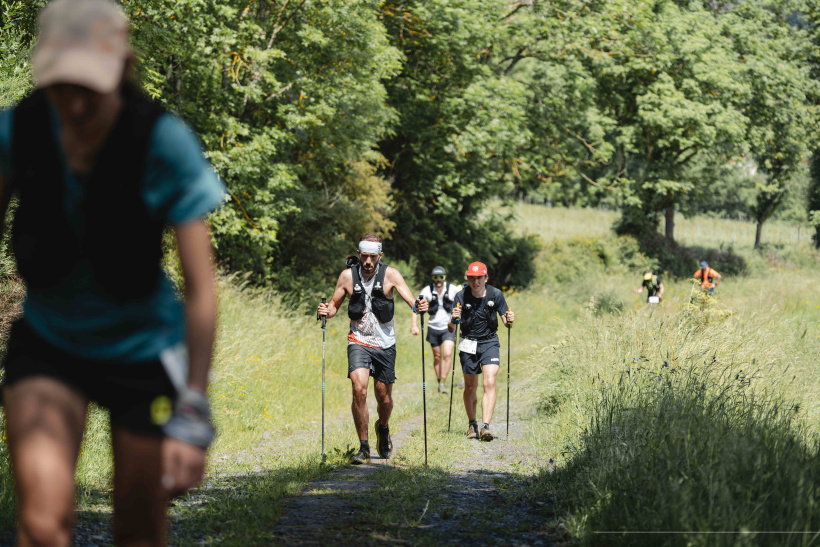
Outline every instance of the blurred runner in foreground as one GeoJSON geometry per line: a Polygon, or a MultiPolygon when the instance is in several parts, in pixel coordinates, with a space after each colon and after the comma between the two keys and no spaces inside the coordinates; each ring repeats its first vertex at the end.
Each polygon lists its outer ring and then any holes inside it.
{"type": "Polygon", "coordinates": [[[32,67],[38,88],[14,109],[0,113],[0,213],[4,213],[12,193],[19,197],[11,239],[20,274],[28,287],[22,317],[13,325],[8,344],[2,393],[10,454],[18,504],[18,541],[20,545],[70,545],[74,525],[75,473],[90,399],[110,411],[114,466],[114,536],[119,545],[164,545],[168,500],[196,485],[202,477],[206,451],[214,436],[206,390],[216,322],[216,303],[212,249],[204,216],[223,202],[224,188],[203,156],[198,139],[180,120],[143,95],[131,80],[132,54],[128,46],[128,22],[114,3],[103,0],[56,0],[43,9],[32,67]],[[173,227],[185,285],[183,306],[161,267],[163,230],[173,227]]]}

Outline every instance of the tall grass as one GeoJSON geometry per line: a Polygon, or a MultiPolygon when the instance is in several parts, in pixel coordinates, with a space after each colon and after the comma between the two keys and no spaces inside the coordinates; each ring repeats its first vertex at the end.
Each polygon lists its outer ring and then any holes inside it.
{"type": "Polygon", "coordinates": [[[550,478],[562,507],[581,509],[571,520],[588,544],[615,542],[622,544],[736,545],[740,537],[717,532],[747,533],[743,543],[749,539],[780,545],[807,545],[820,524],[820,472],[816,443],[807,443],[805,433],[795,419],[799,409],[771,391],[750,389],[754,376],[731,372],[726,365],[713,360],[704,366],[655,370],[650,367],[624,370],[617,382],[605,382],[590,410],[591,416],[583,435],[569,448],[568,465],[550,478]],[[651,536],[628,533],[644,531],[683,533],[651,536]],[[764,537],[756,532],[808,532],[764,537]],[[620,534],[602,536],[600,532],[624,532],[620,534]]]}
{"type": "Polygon", "coordinates": [[[820,519],[820,464],[816,439],[820,406],[814,396],[820,383],[815,364],[820,333],[817,322],[786,318],[775,310],[729,312],[718,302],[712,310],[690,305],[680,297],[678,305],[615,316],[586,313],[552,345],[532,356],[533,365],[540,368],[529,390],[537,398],[545,429],[536,442],[560,463],[557,473],[544,472],[536,492],[540,496],[554,496],[558,515],[585,545],[736,545],[753,540],[755,544],[805,545],[812,535],[723,535],[710,532],[817,531],[820,519]],[[686,532],[652,535],[625,532],[686,532]]]}

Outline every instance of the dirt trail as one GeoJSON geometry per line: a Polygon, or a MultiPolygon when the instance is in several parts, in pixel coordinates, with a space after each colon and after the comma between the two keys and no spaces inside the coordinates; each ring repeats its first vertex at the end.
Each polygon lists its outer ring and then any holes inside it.
{"type": "MultiPolygon", "coordinates": [[[[458,446],[458,468],[440,472],[441,479],[427,497],[427,502],[421,507],[408,507],[406,523],[394,526],[382,526],[374,522],[372,516],[385,501],[384,490],[377,487],[376,475],[379,471],[394,470],[400,473],[403,466],[401,459],[381,460],[375,453],[371,465],[344,468],[310,484],[298,495],[284,500],[282,517],[271,531],[278,544],[325,545],[330,541],[367,545],[390,544],[432,544],[469,542],[476,545],[554,545],[552,531],[542,524],[543,502],[532,502],[520,496],[533,476],[516,472],[537,458],[522,441],[525,427],[514,415],[509,436],[519,442],[505,441],[505,427],[496,428],[500,438],[489,443],[465,439],[458,446]]],[[[420,435],[411,435],[422,427],[422,416],[395,425],[394,456],[400,456],[408,441],[418,442],[420,435]]],[[[506,409],[502,406],[496,410],[501,417],[506,409]]]]}
{"type": "MultiPolygon", "coordinates": [[[[276,524],[273,531],[273,536],[278,543],[285,545],[326,545],[329,539],[352,539],[361,534],[369,534],[372,528],[366,516],[358,506],[360,502],[366,500],[376,484],[374,475],[385,466],[390,464],[390,460],[380,459],[373,444],[371,464],[367,465],[346,467],[310,484],[298,495],[285,500],[283,506],[283,516],[276,524]]],[[[421,418],[392,427],[395,432],[392,436],[395,453],[399,452],[413,430],[421,424],[421,418]]]]}

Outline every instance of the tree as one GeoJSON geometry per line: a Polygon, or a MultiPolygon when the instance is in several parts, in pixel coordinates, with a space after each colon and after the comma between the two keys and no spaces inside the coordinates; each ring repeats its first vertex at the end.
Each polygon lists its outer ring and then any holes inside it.
{"type": "Polygon", "coordinates": [[[808,78],[805,33],[788,16],[793,6],[782,3],[653,0],[648,2],[605,0],[593,2],[531,2],[531,39],[516,56],[530,60],[528,74],[535,104],[543,105],[541,121],[530,128],[536,140],[547,144],[552,156],[545,155],[565,178],[555,192],[577,200],[580,179],[592,186],[596,200],[602,190],[615,196],[623,213],[616,230],[638,236],[643,242],[654,237],[661,214],[665,219],[665,235],[670,242],[674,240],[674,212],[707,199],[711,181],[702,177],[748,157],[767,176],[754,209],[760,225],[776,211],[788,185],[786,179],[805,154],[804,142],[815,121],[812,106],[814,86],[808,78]]]}
{"type": "Polygon", "coordinates": [[[814,227],[813,241],[815,248],[820,248],[820,157],[816,150],[812,155],[810,161],[810,174],[806,205],[809,221],[814,227]]]}
{"type": "Polygon", "coordinates": [[[516,250],[529,258],[537,246],[519,241],[489,207],[492,198],[511,194],[518,175],[518,152],[527,142],[526,97],[524,85],[507,77],[494,61],[508,34],[502,16],[511,9],[508,0],[396,0],[384,2],[380,14],[394,45],[401,50],[406,60],[400,73],[387,83],[389,102],[398,111],[398,122],[379,147],[387,159],[386,177],[390,180],[396,206],[391,218],[400,228],[401,236],[393,239],[389,248],[402,259],[417,258],[417,272],[426,274],[437,263],[459,272],[470,260],[483,259],[491,269],[494,281],[504,283],[517,267],[505,258],[516,250]]]}
{"type": "Polygon", "coordinates": [[[390,45],[374,4],[367,0],[259,2],[254,0],[125,0],[134,28],[134,42],[141,58],[140,73],[148,90],[192,123],[203,140],[209,156],[228,187],[231,199],[211,220],[218,256],[227,269],[252,272],[256,282],[272,282],[282,290],[303,294],[316,292],[328,284],[363,231],[391,232],[389,185],[377,172],[384,161],[376,149],[376,141],[388,130],[396,114],[387,104],[384,83],[399,67],[400,53],[390,45]]]}
{"type": "Polygon", "coordinates": [[[666,217],[666,238],[674,239],[674,212],[689,195],[701,191],[705,183],[692,177],[692,161],[725,162],[737,151],[737,142],[743,142],[747,121],[738,108],[738,100],[746,91],[731,39],[725,32],[725,21],[694,2],[682,6],[668,0],[636,2],[604,0],[590,3],[561,2],[533,3],[533,35],[551,37],[532,43],[528,54],[534,61],[532,84],[540,98],[556,94],[555,105],[545,113],[550,121],[542,129],[546,140],[556,141],[555,126],[563,130],[561,147],[577,151],[577,161],[564,163],[571,166],[570,175],[602,191],[615,193],[624,213],[618,225],[619,232],[633,234],[644,240],[654,235],[661,213],[666,217]]]}
{"type": "Polygon", "coordinates": [[[758,185],[758,193],[753,213],[757,223],[754,247],[760,247],[763,224],[783,205],[794,179],[797,168],[808,154],[809,135],[817,128],[817,112],[813,104],[818,96],[818,83],[811,78],[811,67],[806,60],[810,54],[810,43],[806,30],[793,23],[792,16],[797,5],[784,4],[780,2],[745,2],[727,13],[731,35],[744,70],[743,79],[748,83],[749,91],[742,105],[744,115],[750,120],[746,137],[749,153],[767,180],[758,185]]]}

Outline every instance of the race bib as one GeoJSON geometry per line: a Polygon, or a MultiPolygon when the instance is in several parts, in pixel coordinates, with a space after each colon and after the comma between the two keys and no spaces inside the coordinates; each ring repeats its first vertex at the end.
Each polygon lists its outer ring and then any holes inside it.
{"type": "Polygon", "coordinates": [[[463,338],[459,345],[459,351],[473,355],[476,354],[477,348],[477,341],[463,338]]]}
{"type": "Polygon", "coordinates": [[[660,300],[661,299],[657,296],[652,296],[648,297],[648,303],[653,304],[658,304],[660,300]]]}

